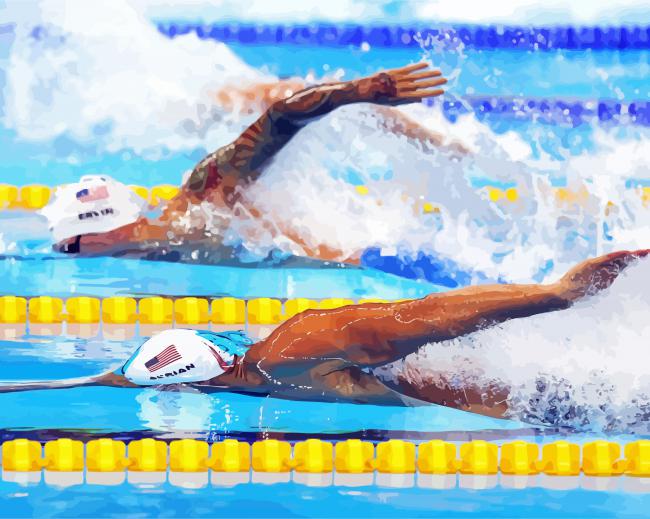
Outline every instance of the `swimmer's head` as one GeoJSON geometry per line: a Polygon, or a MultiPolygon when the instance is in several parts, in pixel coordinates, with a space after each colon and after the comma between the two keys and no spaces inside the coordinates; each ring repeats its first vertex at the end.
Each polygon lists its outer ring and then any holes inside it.
{"type": "Polygon", "coordinates": [[[199,382],[210,380],[224,373],[233,367],[238,357],[242,357],[253,342],[242,332],[226,332],[220,333],[205,331],[178,329],[162,331],[144,342],[119,371],[130,381],[139,385],[150,385],[199,382]]]}
{"type": "Polygon", "coordinates": [[[58,243],[81,235],[103,233],[119,228],[137,221],[147,208],[147,202],[127,186],[105,175],[85,175],[79,182],[62,186],[57,188],[49,204],[40,211],[47,218],[54,240],[58,243]]]}

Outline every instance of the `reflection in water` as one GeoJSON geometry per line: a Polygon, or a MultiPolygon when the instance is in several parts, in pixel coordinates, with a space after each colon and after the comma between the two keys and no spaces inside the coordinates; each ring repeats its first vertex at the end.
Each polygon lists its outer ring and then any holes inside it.
{"type": "MultiPolygon", "coordinates": [[[[282,415],[293,415],[291,409],[278,410],[273,408],[274,399],[245,397],[244,405],[232,407],[233,394],[229,393],[217,394],[208,394],[193,388],[179,384],[162,388],[150,387],[139,392],[135,399],[139,406],[138,416],[143,426],[152,430],[179,434],[192,432],[204,434],[208,433],[211,439],[216,441],[218,436],[226,436],[232,432],[238,433],[251,427],[262,432],[278,430],[278,422],[289,418],[282,415]]],[[[235,402],[239,401],[236,397],[235,402]]]]}
{"type": "Polygon", "coordinates": [[[170,390],[168,385],[166,390],[161,390],[157,388],[148,388],[143,390],[136,396],[136,400],[141,406],[138,415],[143,425],[154,430],[165,431],[206,431],[215,428],[222,430],[229,430],[229,413],[216,413],[215,404],[219,401],[211,396],[194,389],[178,385],[178,391],[170,390]],[[212,423],[216,417],[221,417],[218,423],[212,423]]]}
{"type": "MultiPolygon", "coordinates": [[[[21,336],[0,337],[4,363],[10,363],[17,359],[26,358],[32,359],[37,364],[45,364],[50,365],[57,362],[65,362],[67,367],[72,371],[79,370],[74,376],[83,376],[87,374],[83,369],[79,369],[82,361],[93,362],[97,361],[93,374],[101,373],[112,367],[116,367],[129,358],[141,341],[140,337],[110,342],[99,337],[87,339],[62,335],[42,335],[37,336],[24,334],[24,324],[21,336]]],[[[64,378],[68,375],[60,376],[52,372],[52,378],[64,378]]],[[[30,327],[30,334],[34,332],[30,327]]],[[[10,330],[4,327],[4,331],[10,330]]]]}

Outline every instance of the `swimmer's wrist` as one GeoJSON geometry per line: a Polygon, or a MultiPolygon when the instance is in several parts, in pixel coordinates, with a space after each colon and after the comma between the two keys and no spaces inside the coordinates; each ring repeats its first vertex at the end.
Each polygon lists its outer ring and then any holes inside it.
{"type": "Polygon", "coordinates": [[[360,100],[370,102],[378,102],[396,95],[396,87],[390,75],[383,73],[379,73],[372,76],[361,78],[351,82],[360,100]]]}

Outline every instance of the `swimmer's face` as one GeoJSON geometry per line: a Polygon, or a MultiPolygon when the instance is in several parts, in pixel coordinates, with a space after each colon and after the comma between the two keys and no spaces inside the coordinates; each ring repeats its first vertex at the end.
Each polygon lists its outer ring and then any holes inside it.
{"type": "Polygon", "coordinates": [[[114,251],[124,250],[124,246],[136,240],[135,228],[139,221],[105,233],[89,234],[71,238],[62,241],[54,245],[53,249],[58,252],[71,254],[90,255],[104,255],[109,254],[114,251]]]}
{"type": "Polygon", "coordinates": [[[77,237],[73,238],[69,238],[53,245],[52,248],[54,251],[63,253],[72,254],[78,254],[80,250],[80,246],[79,242],[81,237],[77,237]]]}

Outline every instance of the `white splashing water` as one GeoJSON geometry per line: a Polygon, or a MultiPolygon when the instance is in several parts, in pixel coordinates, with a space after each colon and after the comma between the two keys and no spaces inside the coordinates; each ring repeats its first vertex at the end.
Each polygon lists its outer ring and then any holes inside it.
{"type": "MultiPolygon", "coordinates": [[[[437,111],[416,104],[401,109],[427,128],[442,134],[448,141],[458,140],[473,153],[467,156],[422,147],[381,129],[376,115],[370,106],[354,105],[338,111],[305,129],[278,155],[247,198],[265,211],[271,233],[250,232],[251,222],[244,214],[231,220],[230,241],[242,240],[252,256],[266,257],[274,247],[300,254],[301,248],[286,237],[282,230],[300,228],[309,248],[323,246],[340,251],[340,258],[354,257],[368,247],[379,247],[388,253],[429,253],[452,259],[464,270],[481,272],[493,279],[520,281],[552,279],[583,258],[622,247],[642,246],[650,235],[650,213],[642,205],[638,194],[624,188],[625,178],[647,176],[650,169],[650,140],[641,134],[622,141],[603,133],[596,136],[599,151],[562,162],[530,159],[530,145],[513,132],[497,135],[469,114],[452,125],[437,111]],[[516,183],[521,197],[517,203],[495,205],[469,185],[476,177],[516,183]],[[589,189],[581,204],[557,208],[547,177],[560,168],[573,190],[589,189]],[[372,189],[369,196],[361,198],[343,179],[351,170],[372,189]],[[442,229],[434,216],[423,217],[421,209],[424,201],[440,205],[444,222],[442,229]],[[605,217],[608,200],[616,205],[605,217]]],[[[53,139],[62,135],[91,141],[108,151],[127,149],[151,158],[167,150],[212,149],[231,140],[251,119],[218,107],[211,101],[219,89],[273,79],[244,64],[225,45],[191,36],[170,40],[162,37],[145,17],[125,2],[103,3],[99,6],[78,0],[71,0],[63,10],[59,1],[45,0],[27,13],[15,8],[11,16],[17,20],[16,37],[10,54],[5,92],[5,124],[26,139],[53,139]],[[37,38],[32,34],[35,25],[42,27],[37,38]]],[[[447,68],[461,70],[464,56],[461,44],[444,58],[447,68]]],[[[440,42],[428,41],[426,55],[440,62],[440,42]]],[[[206,219],[202,208],[197,216],[206,219]]]]}
{"type": "Polygon", "coordinates": [[[162,37],[156,28],[125,2],[95,2],[46,0],[42,2],[11,2],[7,19],[16,22],[16,34],[8,64],[7,84],[5,90],[5,125],[16,130],[22,138],[48,140],[65,134],[79,140],[95,140],[108,151],[131,149],[137,153],[161,149],[184,150],[203,146],[207,143],[226,143],[238,134],[241,124],[239,118],[217,108],[211,99],[215,92],[226,85],[265,81],[268,77],[245,64],[225,45],[214,41],[204,42],[195,37],[170,40],[162,37]]]}
{"type": "Polygon", "coordinates": [[[313,245],[324,243],[349,255],[368,246],[378,246],[390,251],[423,251],[454,259],[462,268],[484,272],[491,278],[522,282],[554,279],[576,262],[591,256],[622,248],[645,247],[650,241],[650,214],[638,191],[625,188],[625,180],[650,169],[650,141],[610,142],[603,134],[598,153],[568,160],[564,165],[568,188],[576,192],[585,189],[582,201],[558,205],[549,182],[547,165],[530,160],[513,160],[525,143],[515,134],[495,136],[487,127],[468,116],[452,126],[439,112],[415,105],[407,112],[421,123],[450,137],[463,137],[462,142],[475,153],[462,158],[455,153],[421,148],[398,136],[387,134],[378,129],[370,108],[347,107],[305,129],[274,160],[259,183],[249,194],[250,198],[283,228],[299,222],[313,245]],[[517,183],[520,199],[514,203],[495,204],[469,185],[472,175],[517,183]],[[335,174],[354,170],[370,188],[371,193],[363,198],[335,174]],[[442,207],[443,229],[421,214],[422,201],[430,201],[442,207]],[[384,179],[387,170],[391,178],[384,179]]]}
{"type": "Polygon", "coordinates": [[[276,0],[272,2],[252,0],[243,5],[239,0],[183,0],[180,10],[178,4],[166,0],[137,0],[137,5],[144,7],[149,15],[160,18],[175,19],[181,14],[189,19],[206,21],[223,20],[299,23],[322,21],[358,23],[363,20],[369,23],[385,23],[389,17],[391,23],[426,22],[455,22],[479,24],[497,23],[510,24],[618,24],[625,23],[643,25],[650,19],[646,3],[642,0],[620,0],[614,4],[584,0],[575,0],[568,2],[561,0],[550,0],[541,4],[536,0],[518,0],[514,2],[499,2],[487,3],[481,0],[438,0],[432,1],[408,0],[332,0],[325,2],[318,0],[302,0],[298,10],[294,0],[276,0]]]}
{"type": "MultiPolygon", "coordinates": [[[[638,192],[624,188],[627,178],[647,178],[650,171],[650,139],[642,129],[621,137],[593,128],[596,151],[558,161],[531,158],[530,145],[513,132],[497,135],[469,114],[451,125],[438,110],[415,105],[400,109],[424,126],[443,135],[446,142],[460,141],[472,153],[463,156],[452,150],[432,149],[384,131],[371,106],[348,106],[305,128],[270,164],[259,182],[247,194],[247,199],[264,212],[268,230],[252,232],[248,217],[233,216],[227,236],[233,234],[255,255],[264,256],[274,247],[300,254],[300,247],[287,238],[282,230],[298,228],[309,246],[325,245],[350,258],[372,245],[391,253],[423,251],[452,259],[462,268],[509,281],[546,281],[555,279],[577,261],[612,249],[650,247],[650,209],[644,206],[638,192]],[[494,204],[470,186],[473,177],[516,183],[520,198],[516,202],[494,204]],[[577,201],[558,204],[548,178],[561,175],[571,190],[580,194],[577,201]],[[351,171],[371,189],[367,196],[359,196],[346,180],[351,171]],[[424,201],[440,205],[442,217],[421,214],[424,201]]],[[[80,140],[91,140],[108,151],[126,149],[150,157],[164,150],[212,149],[231,140],[250,121],[214,105],[214,92],[229,85],[273,80],[241,62],[226,46],[191,36],[167,40],[140,14],[123,2],[73,2],[73,8],[60,9],[60,2],[44,1],[22,18],[20,8],[13,13],[18,25],[8,64],[4,123],[26,139],[53,139],[64,134],[80,140]],[[37,39],[30,35],[38,16],[43,28],[37,39]]],[[[644,429],[650,391],[644,352],[650,332],[644,318],[650,308],[648,285],[650,265],[642,264],[631,270],[603,296],[562,312],[516,321],[459,340],[427,347],[394,369],[425,380],[441,372],[454,372],[471,379],[503,382],[514,389],[510,401],[515,416],[541,422],[609,429],[644,429]]]]}

